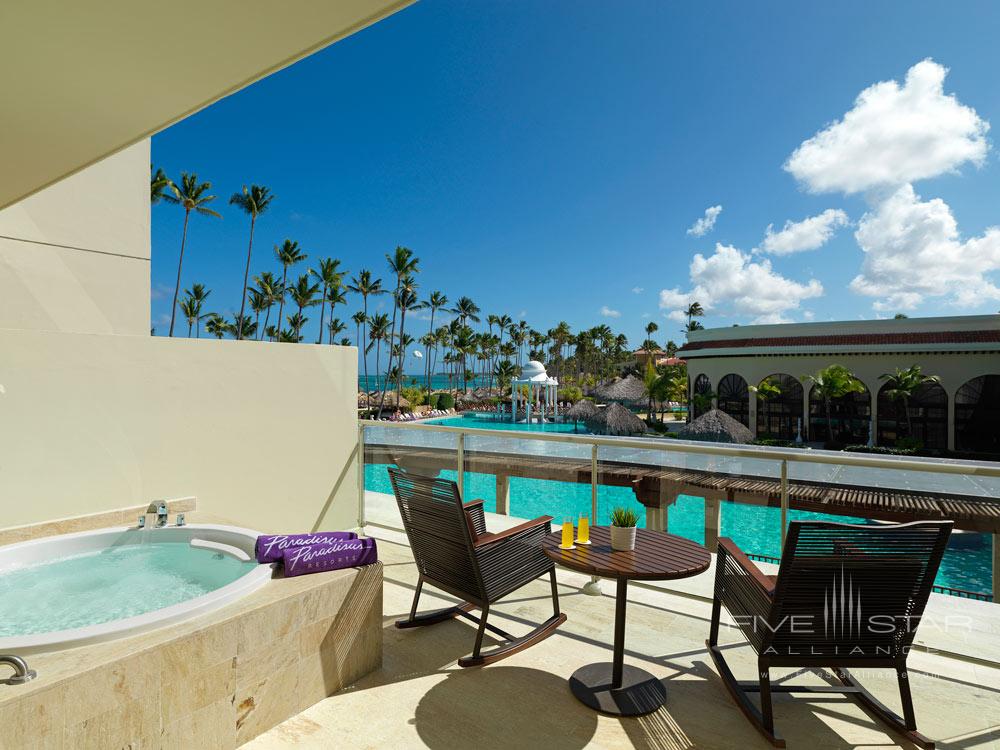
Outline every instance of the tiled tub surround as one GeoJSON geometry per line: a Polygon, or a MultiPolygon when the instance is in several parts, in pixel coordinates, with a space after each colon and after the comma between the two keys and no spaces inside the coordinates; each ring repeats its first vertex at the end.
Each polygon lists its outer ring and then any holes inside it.
{"type": "MultiPolygon", "coordinates": [[[[279,577],[239,601],[204,616],[127,639],[29,657],[30,666],[38,672],[38,678],[22,686],[0,686],[0,748],[234,748],[353,682],[382,665],[382,565],[284,579],[279,577]]],[[[202,516],[191,521],[212,522],[221,520],[202,516]]]]}

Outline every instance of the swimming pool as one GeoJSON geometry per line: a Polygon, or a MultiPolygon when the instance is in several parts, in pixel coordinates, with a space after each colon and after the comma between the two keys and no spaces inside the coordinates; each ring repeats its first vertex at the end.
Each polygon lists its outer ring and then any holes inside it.
{"type": "MultiPolygon", "coordinates": [[[[587,484],[511,477],[509,515],[528,519],[550,514],[558,524],[565,517],[591,511],[591,486],[587,484]]],[[[936,581],[936,585],[984,593],[990,592],[992,579],[991,542],[987,534],[955,536],[944,557],[936,581]]],[[[780,509],[776,508],[726,502],[722,505],[720,535],[732,538],[741,548],[750,553],[774,557],[780,556],[780,509]]],[[[682,495],[668,510],[668,531],[704,544],[704,502],[702,498],[682,495]]],[[[635,509],[639,514],[641,527],[645,525],[644,509],[630,488],[599,485],[597,524],[607,525],[612,507],[623,506],[635,509]]],[[[483,498],[487,512],[496,512],[495,479],[494,475],[465,472],[464,493],[467,498],[483,498]]],[[[385,465],[369,464],[365,466],[365,488],[370,491],[393,494],[385,465]]],[[[789,519],[863,522],[860,518],[790,510],[789,519]]],[[[456,417],[435,422],[469,427],[469,418],[456,417]]],[[[455,480],[458,472],[445,470],[440,476],[455,480]]],[[[509,429],[513,426],[506,423],[496,429],[509,429]]],[[[572,425],[546,425],[565,428],[572,425]]],[[[525,429],[528,425],[513,425],[525,429]]]]}
{"type": "Polygon", "coordinates": [[[543,424],[533,423],[529,424],[498,420],[493,412],[469,412],[463,415],[430,420],[425,423],[444,426],[499,430],[521,432],[536,432],[588,434],[585,427],[580,423],[551,422],[543,424]]]}

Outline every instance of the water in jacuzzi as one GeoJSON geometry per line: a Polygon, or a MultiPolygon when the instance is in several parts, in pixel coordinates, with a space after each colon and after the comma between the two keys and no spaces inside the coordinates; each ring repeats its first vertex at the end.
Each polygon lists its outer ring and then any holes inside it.
{"type": "Polygon", "coordinates": [[[214,550],[194,547],[186,543],[157,543],[121,545],[0,572],[0,600],[3,612],[0,618],[0,638],[71,629],[131,617],[186,601],[226,586],[255,568],[255,562],[244,562],[214,550]]]}

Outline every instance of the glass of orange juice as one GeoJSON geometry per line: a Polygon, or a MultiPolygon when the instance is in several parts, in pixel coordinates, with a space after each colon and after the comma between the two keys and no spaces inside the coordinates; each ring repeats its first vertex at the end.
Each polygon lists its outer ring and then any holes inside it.
{"type": "Polygon", "coordinates": [[[585,511],[579,514],[577,529],[577,535],[576,544],[587,545],[590,545],[589,532],[589,528],[590,524],[589,519],[589,513],[585,511]]]}
{"type": "Polygon", "coordinates": [[[563,520],[561,542],[560,549],[575,549],[574,541],[574,525],[572,516],[565,516],[563,520]]]}

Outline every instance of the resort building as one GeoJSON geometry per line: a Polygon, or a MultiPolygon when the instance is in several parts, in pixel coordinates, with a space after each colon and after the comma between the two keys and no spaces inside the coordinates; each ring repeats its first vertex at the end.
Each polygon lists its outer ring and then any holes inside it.
{"type": "Polygon", "coordinates": [[[692,401],[697,394],[711,394],[716,406],[749,427],[755,436],[768,436],[783,440],[827,441],[824,406],[806,377],[832,364],[845,366],[864,386],[864,391],[837,400],[832,406],[835,425],[834,441],[843,444],[868,444],[871,425],[875,426],[872,443],[890,447],[905,433],[907,418],[898,400],[890,399],[883,375],[917,364],[926,376],[936,376],[938,382],[925,384],[909,401],[909,420],[913,435],[926,449],[971,454],[1000,455],[1000,315],[742,326],[692,331],[678,355],[687,361],[692,401]],[[764,401],[753,396],[753,389],[766,379],[780,388],[780,394],[764,401]]]}
{"type": "MultiPolygon", "coordinates": [[[[165,127],[407,6],[386,0],[284,3],[178,2],[12,3],[0,13],[0,67],[7,72],[0,130],[0,749],[43,748],[480,748],[725,748],[883,745],[985,747],[996,744],[1000,662],[1000,467],[996,464],[577,433],[572,421],[514,424],[462,415],[438,424],[358,420],[356,347],[150,336],[150,138],[165,127]],[[845,582],[852,575],[850,620],[841,617],[805,663],[795,655],[817,646],[784,624],[823,614],[845,582]],[[861,611],[894,627],[861,630],[861,611]],[[773,691],[807,693],[771,705],[773,691]],[[842,685],[855,701],[829,700],[842,685]],[[871,694],[844,667],[857,666],[871,694]],[[769,624],[748,632],[748,615],[769,624]]],[[[911,416],[926,444],[975,453],[991,450],[1000,366],[997,317],[758,327],[694,332],[684,351],[695,392],[716,394],[717,404],[759,434],[816,436],[803,375],[835,361],[855,371],[870,395],[837,407],[843,424],[860,434],[869,418],[890,443],[900,420],[880,399],[880,373],[917,362],[941,380],[917,398],[911,416]],[[782,393],[759,414],[749,388],[772,375],[782,393]]],[[[522,373],[536,403],[559,395],[540,363],[522,373]]]]}

